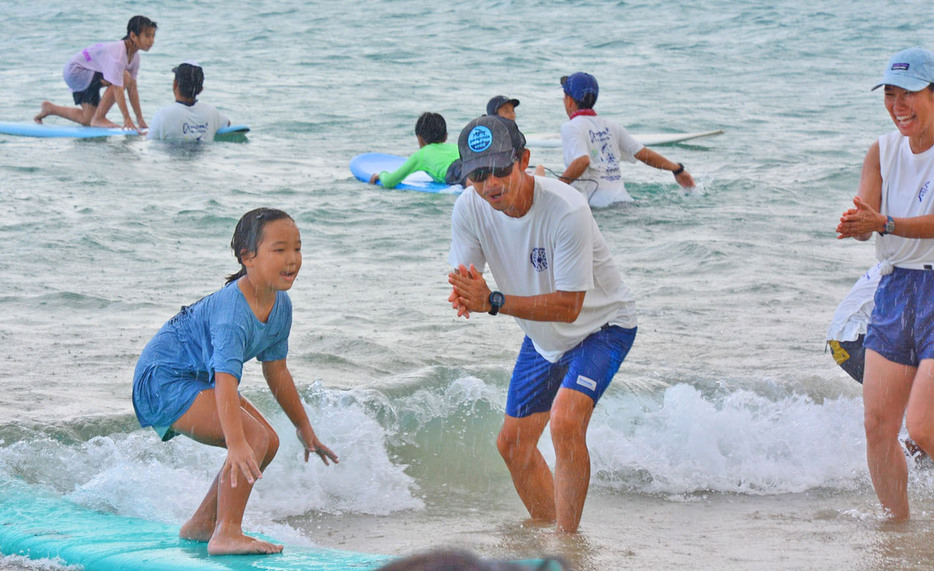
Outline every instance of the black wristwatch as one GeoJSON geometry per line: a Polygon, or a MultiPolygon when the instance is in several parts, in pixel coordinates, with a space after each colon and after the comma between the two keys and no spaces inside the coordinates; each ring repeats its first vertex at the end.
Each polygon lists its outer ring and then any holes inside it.
{"type": "Polygon", "coordinates": [[[891,216],[887,216],[887,221],[884,226],[884,228],[880,235],[884,236],[884,235],[893,233],[895,230],[895,225],[894,220],[891,216]]]}
{"type": "Polygon", "coordinates": [[[488,299],[491,306],[489,313],[491,315],[497,315],[499,312],[505,301],[505,297],[504,294],[498,291],[492,291],[489,295],[488,299]]]}
{"type": "Polygon", "coordinates": [[[674,176],[676,177],[683,173],[685,170],[685,168],[683,164],[679,162],[678,165],[678,169],[671,171],[674,176]]]}

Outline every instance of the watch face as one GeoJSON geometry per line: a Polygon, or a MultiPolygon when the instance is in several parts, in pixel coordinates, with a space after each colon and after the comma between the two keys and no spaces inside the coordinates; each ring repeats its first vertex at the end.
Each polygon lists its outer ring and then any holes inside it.
{"type": "Polygon", "coordinates": [[[491,304],[491,308],[489,312],[492,315],[497,315],[505,300],[505,295],[498,291],[492,291],[489,296],[489,303],[491,304]]]}

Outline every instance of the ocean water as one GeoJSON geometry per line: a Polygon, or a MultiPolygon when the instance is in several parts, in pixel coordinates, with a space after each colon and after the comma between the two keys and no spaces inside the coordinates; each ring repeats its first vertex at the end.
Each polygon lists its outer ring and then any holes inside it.
{"type": "MultiPolygon", "coordinates": [[[[934,564],[934,469],[924,461],[911,469],[912,522],[898,526],[883,522],[866,468],[860,388],[824,352],[824,335],[835,306],[874,259],[872,244],[835,240],[834,226],[856,190],[863,155],[875,138],[893,128],[874,85],[891,53],[918,44],[934,47],[934,9],[929,2],[658,2],[483,1],[448,4],[406,0],[387,2],[166,1],[147,7],[124,1],[76,8],[43,1],[0,1],[0,121],[29,121],[43,100],[70,101],[60,70],[71,54],[93,42],[120,39],[130,16],[142,12],[160,24],[153,49],[144,55],[139,81],[144,116],[171,102],[172,66],[193,58],[206,68],[204,99],[252,129],[247,141],[182,148],[131,138],[48,140],[0,136],[0,478],[16,478],[92,508],[178,524],[190,516],[225,455],[180,437],[166,444],[136,424],[129,396],[136,355],[160,325],[180,308],[219,288],[237,265],[227,246],[239,215],[256,206],[280,207],[294,215],[304,238],[304,267],[291,293],[295,310],[289,362],[318,435],[340,455],[340,465],[304,464],[287,419],[276,406],[255,363],[246,367],[242,390],[278,427],[284,445],[246,508],[245,527],[292,543],[400,555],[449,544],[491,557],[564,556],[576,569],[929,568],[934,564]],[[445,115],[452,140],[496,93],[519,98],[518,123],[526,133],[557,132],[565,118],[557,78],[579,69],[595,74],[602,88],[596,110],[638,133],[725,130],[721,136],[656,149],[689,167],[700,188],[685,194],[666,172],[624,164],[624,176],[635,203],[594,213],[639,308],[639,332],[635,346],[597,409],[588,434],[594,473],[579,535],[565,538],[528,521],[494,445],[521,331],[509,317],[458,319],[446,303],[451,196],[380,190],[352,179],[347,162],[359,152],[412,153],[414,120],[427,109],[445,115]]],[[[57,569],[61,563],[6,557],[0,567],[57,569]]],[[[560,149],[533,149],[533,162],[562,169],[560,149]]],[[[554,458],[547,433],[541,450],[554,458]]]]}

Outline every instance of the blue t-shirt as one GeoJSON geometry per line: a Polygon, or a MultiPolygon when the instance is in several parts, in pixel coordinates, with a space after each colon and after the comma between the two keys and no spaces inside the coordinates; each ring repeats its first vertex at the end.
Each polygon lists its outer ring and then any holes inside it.
{"type": "Polygon", "coordinates": [[[265,324],[257,319],[238,286],[233,282],[222,289],[181,310],[165,324],[143,352],[140,361],[146,356],[151,345],[158,344],[156,363],[191,372],[207,374],[212,381],[214,372],[228,373],[240,380],[243,363],[255,357],[261,361],[283,360],[287,354],[292,311],[290,299],[285,291],[278,292],[276,302],[265,324]]]}
{"type": "Polygon", "coordinates": [[[286,292],[280,290],[266,323],[258,320],[237,285],[233,283],[181,310],[163,326],[143,350],[135,370],[133,398],[136,411],[142,425],[170,424],[188,408],[199,390],[205,389],[204,382],[213,387],[216,372],[228,373],[240,381],[243,363],[255,357],[262,362],[286,359],[292,314],[291,301],[286,292]]]}

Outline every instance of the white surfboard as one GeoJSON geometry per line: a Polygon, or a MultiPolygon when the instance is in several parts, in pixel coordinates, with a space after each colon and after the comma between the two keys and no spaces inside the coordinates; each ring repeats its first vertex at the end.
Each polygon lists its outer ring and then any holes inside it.
{"type": "MultiPolygon", "coordinates": [[[[643,134],[633,134],[632,136],[647,146],[655,146],[673,144],[699,138],[723,134],[724,130],[712,130],[708,131],[684,133],[665,133],[643,134]]],[[[561,148],[561,137],[559,133],[535,133],[526,135],[526,147],[549,148],[561,148]]]]}

